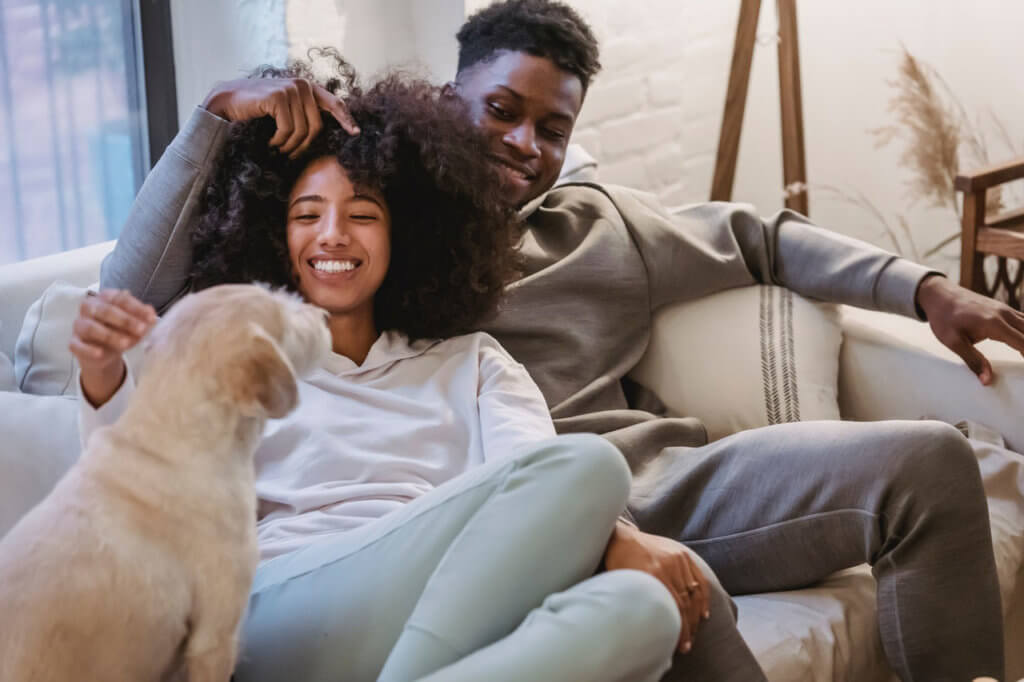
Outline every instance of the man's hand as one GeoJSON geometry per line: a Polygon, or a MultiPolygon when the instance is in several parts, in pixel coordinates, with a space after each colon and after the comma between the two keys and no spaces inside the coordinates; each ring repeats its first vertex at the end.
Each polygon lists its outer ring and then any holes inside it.
{"type": "Polygon", "coordinates": [[[693,562],[682,544],[668,538],[644,533],[620,520],[616,527],[605,554],[605,565],[608,570],[625,569],[639,570],[654,576],[666,586],[676,601],[682,617],[682,626],[679,643],[679,650],[684,653],[689,652],[701,618],[710,618],[710,591],[706,577],[693,562]]]}
{"type": "Polygon", "coordinates": [[[1004,304],[971,291],[956,284],[941,276],[929,276],[918,287],[917,302],[924,312],[935,336],[964,360],[968,367],[976,374],[983,385],[989,385],[994,378],[990,363],[973,345],[984,339],[993,339],[1005,343],[1024,355],[1024,315],[1004,304]]]}
{"type": "Polygon", "coordinates": [[[278,147],[281,152],[295,158],[303,153],[322,129],[321,109],[331,114],[349,135],[358,135],[359,129],[344,103],[333,94],[319,85],[300,78],[256,78],[228,81],[217,84],[201,105],[211,113],[233,122],[246,121],[270,115],[276,123],[277,130],[269,145],[278,147]]]}

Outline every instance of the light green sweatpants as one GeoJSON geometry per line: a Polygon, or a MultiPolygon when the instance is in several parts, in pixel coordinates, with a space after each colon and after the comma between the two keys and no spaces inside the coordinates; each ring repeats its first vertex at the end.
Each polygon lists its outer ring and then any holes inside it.
{"type": "Polygon", "coordinates": [[[668,669],[680,629],[679,613],[667,589],[648,574],[616,570],[593,577],[616,520],[626,504],[631,479],[621,453],[597,436],[573,435],[545,441],[509,459],[486,464],[460,476],[380,520],[269,561],[258,569],[243,632],[242,651],[235,675],[238,682],[377,680],[384,682],[488,680],[655,681],[668,669]]]}

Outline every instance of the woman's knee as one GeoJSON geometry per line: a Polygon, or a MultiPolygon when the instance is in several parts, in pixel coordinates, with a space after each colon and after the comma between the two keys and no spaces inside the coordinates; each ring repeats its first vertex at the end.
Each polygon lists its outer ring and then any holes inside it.
{"type": "Polygon", "coordinates": [[[671,657],[679,640],[681,625],[681,614],[670,592],[659,580],[644,572],[626,569],[608,572],[598,577],[608,582],[608,588],[614,598],[610,610],[615,615],[611,620],[615,628],[615,641],[628,642],[630,650],[635,651],[641,647],[651,655],[671,657]]]}
{"type": "Polygon", "coordinates": [[[606,510],[613,518],[622,513],[627,503],[631,481],[631,475],[625,459],[619,450],[605,439],[591,434],[571,434],[556,437],[531,454],[525,466],[536,470],[539,478],[554,486],[577,502],[593,507],[590,511],[606,510]]]}

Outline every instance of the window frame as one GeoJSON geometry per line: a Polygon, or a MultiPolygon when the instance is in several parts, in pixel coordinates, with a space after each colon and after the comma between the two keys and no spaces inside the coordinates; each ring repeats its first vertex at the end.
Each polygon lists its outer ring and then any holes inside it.
{"type": "Polygon", "coordinates": [[[142,73],[136,75],[143,93],[139,100],[145,105],[148,164],[147,172],[153,167],[179,130],[172,28],[171,3],[167,0],[133,0],[138,18],[136,44],[141,47],[140,63],[142,73]]]}

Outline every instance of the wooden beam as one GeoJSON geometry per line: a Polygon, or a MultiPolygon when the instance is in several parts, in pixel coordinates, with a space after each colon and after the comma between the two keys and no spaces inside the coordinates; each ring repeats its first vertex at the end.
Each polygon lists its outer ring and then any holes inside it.
{"type": "Polygon", "coordinates": [[[983,268],[983,258],[976,254],[977,237],[984,224],[985,216],[985,190],[974,192],[968,192],[964,194],[963,205],[961,242],[960,285],[979,293],[985,293],[985,286],[983,268]]]}
{"type": "Polygon", "coordinates": [[[973,172],[959,174],[955,180],[955,189],[967,193],[988,188],[1018,179],[1024,178],[1024,158],[993,166],[973,172]]]}
{"type": "Polygon", "coordinates": [[[1006,212],[987,218],[986,223],[986,227],[996,227],[1008,229],[1021,229],[1024,225],[1024,208],[1006,212]]]}
{"type": "Polygon", "coordinates": [[[979,231],[977,238],[977,250],[983,253],[988,253],[1024,261],[1024,234],[1016,231],[996,228],[984,228],[979,231]]]}
{"type": "Polygon", "coordinates": [[[785,187],[798,186],[799,191],[787,193],[786,207],[807,215],[809,210],[806,186],[807,180],[799,54],[796,7],[796,0],[777,0],[779,31],[778,53],[783,152],[783,174],[785,187]]]}
{"type": "Polygon", "coordinates": [[[742,0],[738,22],[717,153],[710,200],[731,201],[746,102],[757,27],[761,4],[761,0],[742,0]]]}

